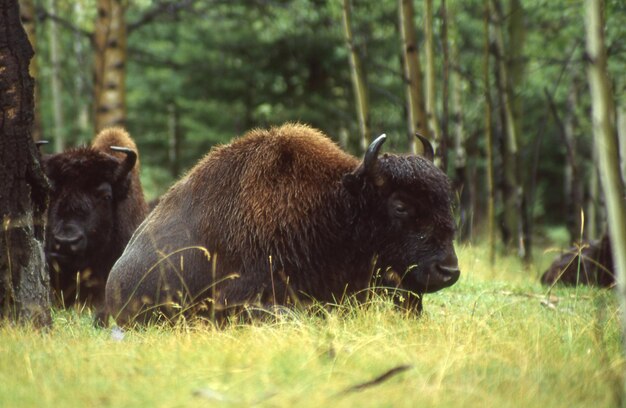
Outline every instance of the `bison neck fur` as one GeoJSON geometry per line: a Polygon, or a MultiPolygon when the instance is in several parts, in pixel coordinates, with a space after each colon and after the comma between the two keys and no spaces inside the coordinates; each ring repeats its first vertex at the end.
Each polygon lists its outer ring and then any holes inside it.
{"type": "Polygon", "coordinates": [[[228,145],[216,147],[165,194],[151,214],[136,231],[123,254],[112,269],[107,285],[107,306],[120,323],[151,318],[158,314],[170,317],[182,311],[215,313],[217,317],[246,304],[291,304],[311,301],[336,302],[349,295],[363,291],[370,285],[373,258],[384,260],[382,268],[396,266],[400,274],[414,261],[418,263],[435,257],[450,259],[450,254],[429,253],[429,247],[450,250],[454,229],[450,212],[449,185],[446,176],[423,158],[385,155],[377,162],[375,176],[364,172],[362,162],[344,152],[322,133],[304,125],[288,124],[267,130],[254,130],[228,145]],[[411,204],[412,218],[408,224],[390,218],[389,199],[399,195],[411,204]],[[412,227],[422,217],[424,228],[443,230],[431,243],[416,249],[419,232],[412,227]],[[402,262],[411,253],[412,262],[402,262]]]}
{"type": "Polygon", "coordinates": [[[57,299],[66,306],[78,301],[93,304],[103,309],[104,291],[107,277],[112,266],[120,255],[135,229],[145,217],[147,208],[139,178],[138,162],[128,171],[119,171],[128,158],[127,154],[112,151],[111,146],[126,148],[136,152],[136,144],[122,128],[110,128],[99,133],[90,147],[73,148],[61,153],[43,157],[44,169],[52,187],[50,198],[46,236],[46,254],[50,265],[51,283],[57,299]]]}

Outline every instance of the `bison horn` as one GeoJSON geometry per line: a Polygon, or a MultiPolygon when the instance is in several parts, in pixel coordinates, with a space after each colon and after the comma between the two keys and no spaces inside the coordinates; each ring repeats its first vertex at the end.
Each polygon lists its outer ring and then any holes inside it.
{"type": "Polygon", "coordinates": [[[386,134],[381,134],[370,144],[365,154],[364,161],[364,169],[366,174],[371,174],[375,168],[379,153],[382,146],[386,139],[386,134]]]}
{"type": "Polygon", "coordinates": [[[125,147],[111,146],[110,149],[114,151],[119,152],[126,154],[126,158],[120,165],[116,173],[116,178],[121,179],[125,177],[133,168],[137,160],[137,153],[131,149],[125,147]]]}
{"type": "Polygon", "coordinates": [[[434,150],[432,145],[429,139],[418,133],[415,134],[420,141],[422,143],[424,152],[423,151],[423,156],[433,163],[434,159],[434,150]]]}
{"type": "Polygon", "coordinates": [[[50,142],[46,140],[37,140],[39,141],[35,141],[35,144],[37,152],[41,155],[42,155],[41,150],[41,146],[47,145],[50,142]]]}

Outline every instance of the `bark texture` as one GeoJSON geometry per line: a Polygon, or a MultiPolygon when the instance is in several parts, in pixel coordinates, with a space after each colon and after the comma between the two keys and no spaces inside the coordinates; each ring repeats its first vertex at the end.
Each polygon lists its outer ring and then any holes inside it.
{"type": "Polygon", "coordinates": [[[28,74],[29,62],[34,54],[20,21],[18,0],[0,0],[0,214],[2,229],[0,233],[0,307],[3,317],[22,322],[31,322],[37,326],[49,325],[51,321],[49,295],[49,279],[43,251],[43,239],[44,235],[43,220],[47,197],[48,186],[39,163],[38,153],[31,136],[33,120],[33,78],[28,74]]]}
{"type": "MultiPolygon", "coordinates": [[[[606,205],[609,235],[613,253],[619,299],[621,303],[622,339],[626,339],[626,262],[626,204],[624,184],[621,178],[617,140],[614,102],[607,69],[607,57],[604,36],[605,27],[603,16],[604,0],[586,0],[585,15],[587,62],[587,71],[591,94],[592,104],[592,120],[595,144],[597,150],[600,179],[604,192],[606,205]]],[[[622,398],[626,389],[626,385],[622,390],[622,398]]]]}

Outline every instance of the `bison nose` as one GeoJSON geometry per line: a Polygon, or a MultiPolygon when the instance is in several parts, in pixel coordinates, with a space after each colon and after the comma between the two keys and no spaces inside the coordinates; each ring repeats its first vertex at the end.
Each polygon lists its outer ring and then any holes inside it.
{"type": "Polygon", "coordinates": [[[84,234],[77,232],[70,235],[54,235],[54,247],[55,251],[64,252],[76,253],[82,251],[86,246],[86,240],[84,234]]]}
{"type": "Polygon", "coordinates": [[[444,265],[436,264],[435,268],[438,274],[438,276],[442,283],[447,284],[447,286],[454,284],[458,280],[460,276],[460,269],[455,265],[444,265]]]}

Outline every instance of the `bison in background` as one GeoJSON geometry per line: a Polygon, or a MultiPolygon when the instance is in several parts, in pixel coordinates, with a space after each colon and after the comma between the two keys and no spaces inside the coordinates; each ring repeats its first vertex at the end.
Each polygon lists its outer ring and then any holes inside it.
{"type": "Polygon", "coordinates": [[[615,278],[613,270],[613,261],[610,243],[608,235],[604,235],[600,240],[592,241],[581,246],[575,246],[570,248],[563,254],[558,256],[551,265],[544,273],[541,278],[541,282],[545,285],[553,285],[557,283],[573,286],[578,284],[593,285],[604,287],[609,287],[615,284],[615,278]]]}
{"type": "Polygon", "coordinates": [[[431,160],[418,156],[378,155],[386,136],[380,137],[371,144],[362,162],[344,152],[321,132],[301,124],[287,124],[267,130],[253,130],[230,144],[214,148],[163,196],[156,207],[137,230],[110,273],[106,289],[106,301],[109,313],[121,324],[147,321],[159,316],[168,318],[197,313],[215,317],[217,321],[249,304],[265,306],[299,304],[313,300],[333,303],[369,288],[374,269],[380,268],[383,284],[411,292],[417,297],[416,306],[421,311],[421,295],[448,287],[456,282],[460,273],[453,243],[455,226],[451,210],[450,180],[432,163],[432,146],[426,144],[431,160]]]}
{"type": "Polygon", "coordinates": [[[50,200],[48,209],[45,250],[49,266],[54,297],[63,305],[68,306],[77,301],[93,305],[98,309],[99,319],[104,318],[104,290],[109,271],[122,252],[131,235],[147,214],[147,208],[139,178],[139,165],[136,145],[125,130],[118,128],[108,128],[99,133],[90,147],[73,148],[59,154],[47,155],[42,158],[44,170],[51,184],[50,200]]]}

